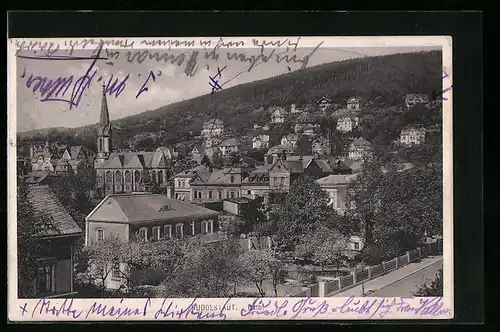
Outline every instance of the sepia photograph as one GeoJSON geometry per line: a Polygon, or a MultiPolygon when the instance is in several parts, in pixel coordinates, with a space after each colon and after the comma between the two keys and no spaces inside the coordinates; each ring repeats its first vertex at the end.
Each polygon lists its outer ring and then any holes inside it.
{"type": "MultiPolygon", "coordinates": [[[[369,302],[373,307],[367,318],[392,300],[393,316],[413,314],[414,318],[450,317],[453,310],[451,89],[451,37],[219,37],[215,38],[23,39],[9,40],[9,159],[18,162],[9,164],[9,209],[14,205],[9,221],[9,270],[9,293],[15,296],[15,317],[22,319],[114,318],[113,312],[124,319],[152,309],[152,319],[178,315],[190,320],[186,312],[225,312],[234,319],[269,319],[271,308],[287,319],[321,318],[317,313],[360,312],[354,306],[369,302]],[[292,307],[293,298],[306,299],[312,308],[290,317],[276,299],[285,299],[292,307]],[[190,307],[180,313],[165,299],[179,299],[190,307]],[[429,298],[427,310],[411,299],[429,298]],[[77,301],[90,301],[91,308],[76,307],[77,301]],[[188,299],[222,299],[218,302],[195,302],[188,299]],[[147,298],[145,304],[123,307],[123,303],[136,303],[147,298]],[[248,299],[242,307],[236,299],[248,299]],[[429,314],[417,315],[417,307],[429,314]]],[[[218,317],[201,314],[201,319],[218,317]]]]}

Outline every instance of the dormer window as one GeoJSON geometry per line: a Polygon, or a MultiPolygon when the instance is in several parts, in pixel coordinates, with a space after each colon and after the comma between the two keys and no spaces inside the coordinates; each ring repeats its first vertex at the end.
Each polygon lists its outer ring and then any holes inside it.
{"type": "Polygon", "coordinates": [[[230,182],[233,183],[234,183],[234,177],[232,174],[230,177],[230,182]]]}
{"type": "Polygon", "coordinates": [[[158,210],[159,212],[166,211],[171,211],[176,209],[171,205],[167,204],[163,206],[158,210]]]}

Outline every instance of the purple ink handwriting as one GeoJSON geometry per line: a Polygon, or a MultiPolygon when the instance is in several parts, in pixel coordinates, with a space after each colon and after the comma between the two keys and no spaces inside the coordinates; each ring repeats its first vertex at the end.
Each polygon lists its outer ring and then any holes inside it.
{"type": "MultiPolygon", "coordinates": [[[[450,86],[444,89],[443,88],[442,95],[444,95],[446,91],[447,92],[451,90],[452,89],[452,85],[450,85],[450,86]]],[[[449,75],[445,72],[443,70],[443,79],[445,79],[449,77],[449,75]]],[[[448,98],[443,96],[441,96],[441,99],[444,100],[448,100],[448,98]]]]}
{"type": "MultiPolygon", "coordinates": [[[[31,317],[33,318],[35,314],[42,315],[57,317],[65,315],[74,319],[79,318],[83,312],[83,310],[73,308],[73,299],[66,299],[59,304],[59,302],[54,300],[55,304],[48,299],[42,297],[34,307],[31,313],[31,317]]],[[[26,309],[24,307],[23,312],[23,316],[26,309]]]]}
{"type": "Polygon", "coordinates": [[[217,74],[214,76],[209,76],[210,81],[209,84],[210,85],[212,89],[211,93],[213,94],[214,92],[222,90],[222,88],[220,84],[219,85],[219,81],[222,76],[222,71],[224,71],[227,67],[227,65],[220,69],[221,68],[217,67],[217,74]]]}
{"type": "MultiPolygon", "coordinates": [[[[136,96],[136,99],[138,99],[140,95],[144,92],[148,91],[149,89],[146,85],[148,84],[150,77],[154,82],[156,81],[156,77],[152,70],[150,72],[146,80],[143,85],[140,89],[136,96]]],[[[162,72],[160,70],[157,75],[160,76],[161,76],[162,72]]]]}
{"type": "Polygon", "coordinates": [[[90,306],[78,307],[73,299],[40,299],[32,308],[28,308],[28,302],[18,307],[22,317],[29,315],[33,318],[65,318],[70,320],[93,319],[99,319],[142,318],[154,320],[228,320],[228,312],[233,312],[245,319],[267,318],[288,319],[340,317],[344,315],[361,319],[386,319],[392,314],[402,313],[406,319],[412,316],[428,317],[445,316],[451,313],[450,309],[444,308],[444,303],[441,297],[423,298],[402,297],[386,298],[363,298],[349,297],[340,305],[333,299],[313,298],[297,298],[279,299],[257,298],[243,307],[239,307],[235,304],[230,304],[231,298],[227,299],[224,303],[197,303],[198,299],[193,299],[187,306],[170,299],[161,299],[153,300],[148,298],[138,303],[134,301],[132,306],[126,299],[121,299],[118,304],[111,305],[105,301],[94,301],[90,306]]]}
{"type": "Polygon", "coordinates": [[[288,299],[281,303],[274,301],[258,298],[251,303],[253,304],[248,305],[248,308],[244,308],[240,310],[240,315],[243,317],[254,316],[264,316],[277,317],[277,318],[286,316],[289,312],[285,309],[288,304],[288,299]]]}
{"type": "Polygon", "coordinates": [[[225,311],[229,310],[234,309],[234,304],[231,308],[228,304],[231,299],[227,300],[224,305],[218,306],[213,306],[212,310],[206,311],[202,310],[205,309],[202,305],[196,304],[196,298],[186,307],[180,307],[171,301],[167,301],[167,299],[163,299],[162,303],[160,308],[155,312],[154,317],[156,320],[164,318],[177,319],[198,319],[196,320],[217,319],[226,320],[227,318],[225,311]]]}
{"type": "MultiPolygon", "coordinates": [[[[20,78],[25,79],[24,86],[40,98],[40,102],[60,102],[68,104],[70,110],[79,106],[85,91],[88,90],[93,82],[102,82],[104,88],[104,92],[108,95],[117,98],[122,95],[127,85],[130,75],[129,73],[124,77],[117,77],[113,74],[107,79],[98,75],[98,69],[95,67],[97,60],[107,60],[107,58],[100,57],[101,48],[99,48],[96,55],[92,57],[58,56],[17,56],[19,57],[32,60],[67,60],[78,61],[91,59],[92,61],[86,71],[82,76],[78,77],[78,75],[61,76],[54,78],[27,73],[25,67],[20,78]]],[[[154,83],[157,76],[161,76],[161,71],[158,71],[156,75],[151,71],[136,96],[136,100],[143,93],[149,90],[147,86],[151,79],[154,83]]]]}
{"type": "MultiPolygon", "coordinates": [[[[91,315],[96,315],[100,317],[114,317],[116,320],[124,316],[129,317],[136,316],[140,316],[144,317],[147,316],[148,309],[151,305],[151,299],[147,298],[144,305],[140,307],[129,307],[125,305],[123,307],[109,306],[96,302],[93,303],[90,308],[87,312],[85,318],[87,318],[91,315]]],[[[120,304],[123,304],[124,299],[120,299],[120,304]]]]}

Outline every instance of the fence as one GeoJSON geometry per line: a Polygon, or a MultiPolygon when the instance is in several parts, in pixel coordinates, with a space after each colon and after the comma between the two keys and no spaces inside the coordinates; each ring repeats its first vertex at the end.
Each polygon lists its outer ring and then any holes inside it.
{"type": "Polygon", "coordinates": [[[407,251],[406,254],[388,261],[382,262],[381,264],[369,267],[365,270],[359,271],[355,271],[348,275],[336,278],[330,281],[320,281],[320,282],[303,288],[301,292],[291,296],[296,297],[320,297],[331,296],[358,285],[363,282],[373,279],[381,275],[400,268],[413,262],[431,255],[438,255],[443,253],[443,243],[442,239],[438,239],[434,242],[425,244],[418,248],[410,251],[407,251]]]}

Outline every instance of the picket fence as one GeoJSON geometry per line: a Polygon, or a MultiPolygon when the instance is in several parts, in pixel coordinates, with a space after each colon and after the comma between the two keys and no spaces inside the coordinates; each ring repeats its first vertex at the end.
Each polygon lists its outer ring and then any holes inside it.
{"type": "Polygon", "coordinates": [[[413,250],[405,252],[406,254],[381,263],[381,264],[369,267],[361,271],[354,271],[347,275],[328,281],[324,281],[303,287],[301,292],[291,295],[293,297],[322,297],[333,296],[341,292],[384,274],[400,268],[412,262],[429,256],[442,254],[443,250],[443,242],[441,238],[434,242],[425,244],[413,250]]]}

